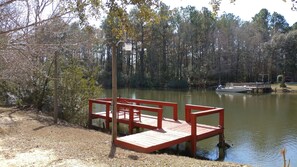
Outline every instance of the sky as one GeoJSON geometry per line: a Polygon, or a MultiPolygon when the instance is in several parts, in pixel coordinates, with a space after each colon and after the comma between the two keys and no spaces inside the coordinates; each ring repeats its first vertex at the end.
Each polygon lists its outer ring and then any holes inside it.
{"type": "MultiPolygon", "coordinates": [[[[291,8],[292,7],[291,0],[287,0],[287,3],[282,0],[236,0],[235,4],[231,3],[230,4],[230,0],[222,0],[221,6],[220,8],[219,15],[224,13],[233,13],[235,16],[239,16],[243,21],[251,21],[252,19],[261,9],[265,8],[271,13],[276,12],[284,16],[284,17],[291,27],[296,21],[297,23],[297,11],[292,11],[291,8]]],[[[208,3],[212,0],[162,0],[163,2],[172,8],[179,7],[185,7],[189,5],[194,6],[195,6],[197,10],[199,10],[203,7],[206,7],[210,9],[208,10],[212,10],[211,5],[208,3]]]]}

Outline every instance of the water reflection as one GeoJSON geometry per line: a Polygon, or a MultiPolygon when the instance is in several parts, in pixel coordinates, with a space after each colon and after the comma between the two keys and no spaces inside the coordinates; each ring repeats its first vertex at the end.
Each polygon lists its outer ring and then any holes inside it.
{"type": "MultiPolygon", "coordinates": [[[[228,161],[240,163],[250,164],[254,166],[281,166],[283,162],[280,150],[286,147],[287,151],[287,157],[291,162],[291,166],[297,166],[297,108],[297,94],[269,94],[261,95],[239,94],[219,94],[213,91],[197,91],[199,90],[185,91],[145,90],[127,89],[120,89],[119,94],[123,97],[149,99],[176,102],[179,104],[179,119],[184,119],[184,105],[188,103],[193,104],[221,107],[225,109],[225,134],[226,142],[234,146],[227,150],[224,161],[228,161]]],[[[215,159],[219,156],[216,146],[218,139],[214,137],[198,143],[198,149],[206,158],[215,159]]],[[[206,117],[197,120],[203,123],[204,121],[211,124],[217,124],[217,117],[206,117]]],[[[106,90],[104,97],[111,97],[111,90],[106,90]]],[[[164,115],[170,117],[172,112],[165,111],[164,115]]]]}

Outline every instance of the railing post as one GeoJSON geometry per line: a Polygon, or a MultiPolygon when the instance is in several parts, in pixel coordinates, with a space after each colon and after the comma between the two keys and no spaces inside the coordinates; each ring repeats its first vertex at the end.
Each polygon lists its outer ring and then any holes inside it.
{"type": "Polygon", "coordinates": [[[224,109],[221,109],[219,113],[219,120],[220,118],[219,123],[219,124],[221,128],[224,128],[224,109]]]}
{"type": "Polygon", "coordinates": [[[191,115],[191,144],[192,156],[195,157],[196,155],[196,138],[197,134],[196,123],[196,117],[195,115],[191,115]]]}
{"type": "Polygon", "coordinates": [[[92,102],[93,101],[89,100],[89,109],[88,122],[88,127],[91,128],[92,128],[92,102]]]}
{"type": "MultiPolygon", "coordinates": [[[[163,112],[163,105],[158,105],[158,107],[162,109],[163,112]]],[[[163,119],[162,115],[163,116],[162,114],[161,119],[162,120],[163,119]]]]}
{"type": "Polygon", "coordinates": [[[158,118],[157,123],[157,127],[158,129],[162,129],[162,122],[163,116],[162,112],[163,114],[163,110],[161,107],[158,112],[158,116],[157,120],[158,118]]]}
{"type": "Polygon", "coordinates": [[[133,124],[134,116],[133,109],[134,111],[133,107],[130,106],[129,109],[129,134],[132,134],[133,132],[133,124]]]}
{"type": "Polygon", "coordinates": [[[219,123],[220,127],[222,131],[222,132],[223,133],[219,134],[219,147],[224,149],[225,148],[225,144],[224,131],[224,109],[221,109],[219,113],[219,120],[220,118],[219,123]]]}
{"type": "Polygon", "coordinates": [[[109,125],[110,121],[109,122],[110,116],[110,104],[106,104],[106,115],[105,119],[106,129],[109,129],[109,125]]]}
{"type": "Polygon", "coordinates": [[[173,119],[176,121],[178,121],[178,108],[177,110],[178,106],[176,103],[173,107],[173,119]]]}
{"type": "Polygon", "coordinates": [[[190,123],[190,110],[191,110],[186,104],[185,107],[185,119],[187,123],[190,123]]]}

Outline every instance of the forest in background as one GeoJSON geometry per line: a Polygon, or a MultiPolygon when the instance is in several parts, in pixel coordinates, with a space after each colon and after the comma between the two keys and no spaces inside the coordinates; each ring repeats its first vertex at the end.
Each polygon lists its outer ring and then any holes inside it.
{"type": "MultiPolygon", "coordinates": [[[[15,97],[18,104],[29,104],[41,109],[49,110],[53,93],[53,81],[58,80],[59,84],[59,101],[61,110],[65,111],[69,110],[70,114],[76,109],[79,113],[81,104],[86,104],[89,97],[98,97],[101,87],[111,88],[111,73],[112,41],[118,40],[116,52],[117,57],[118,87],[149,88],[185,88],[189,86],[204,88],[228,82],[252,82],[261,81],[260,74],[269,74],[269,82],[275,82],[278,75],[282,74],[293,81],[297,81],[297,23],[290,26],[282,15],[275,12],[271,13],[265,9],[260,10],[251,21],[242,21],[239,17],[228,13],[217,16],[205,7],[199,10],[192,6],[181,8],[170,9],[166,4],[161,3],[159,7],[152,10],[147,6],[134,7],[129,13],[117,12],[125,21],[125,35],[119,41],[110,25],[113,15],[106,15],[98,28],[80,21],[87,17],[84,13],[75,14],[65,11],[65,6],[69,9],[72,1],[55,3],[50,0],[32,0],[20,1],[12,0],[6,1],[0,0],[0,88],[1,100],[15,97]],[[56,71],[58,77],[53,76],[56,71]],[[52,8],[49,13],[48,8],[52,8]]],[[[121,21],[114,19],[113,24],[120,25],[121,21]]],[[[78,7],[74,10],[82,10],[78,7]]]]}
{"type": "MultiPolygon", "coordinates": [[[[297,46],[297,24],[289,26],[284,17],[276,12],[272,13],[264,9],[254,16],[252,22],[241,21],[240,18],[231,14],[224,14],[216,18],[212,12],[205,8],[198,10],[191,6],[184,8],[170,10],[164,3],[155,14],[159,21],[147,23],[140,12],[136,9],[132,10],[128,16],[133,31],[127,34],[127,38],[130,46],[130,50],[125,50],[125,47],[119,46],[117,51],[118,61],[118,85],[124,87],[133,87],[142,88],[153,87],[162,88],[167,87],[174,88],[185,87],[189,85],[201,88],[228,82],[257,82],[261,81],[261,74],[267,74],[270,76],[265,81],[275,82],[278,75],[282,74],[289,77],[293,80],[297,79],[296,69],[297,65],[297,56],[296,52],[297,46]]],[[[111,47],[108,45],[102,45],[102,54],[98,57],[101,68],[100,81],[104,87],[111,87],[111,47]]],[[[108,39],[109,30],[103,22],[102,31],[108,39]]]]}

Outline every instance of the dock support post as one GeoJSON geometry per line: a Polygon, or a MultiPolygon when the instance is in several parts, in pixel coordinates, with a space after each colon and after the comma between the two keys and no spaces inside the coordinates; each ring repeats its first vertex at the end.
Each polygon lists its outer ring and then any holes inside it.
{"type": "Polygon", "coordinates": [[[105,119],[106,129],[109,130],[109,122],[110,114],[109,116],[110,109],[110,105],[106,105],[106,118],[105,119]]]}
{"type": "Polygon", "coordinates": [[[197,119],[196,121],[196,117],[195,115],[191,115],[191,121],[190,119],[191,123],[191,142],[192,156],[195,157],[196,157],[196,141],[197,143],[196,139],[197,131],[196,127],[197,129],[196,123],[197,119]]]}
{"type": "Polygon", "coordinates": [[[219,158],[217,159],[222,160],[224,160],[226,154],[225,149],[226,148],[219,148],[219,158]]]}
{"type": "Polygon", "coordinates": [[[224,135],[224,133],[223,133],[219,135],[219,141],[218,145],[219,149],[219,159],[222,160],[224,159],[226,154],[225,155],[225,151],[227,147],[225,146],[227,146],[225,142],[224,135]]]}
{"type": "Polygon", "coordinates": [[[196,158],[194,157],[196,157],[196,137],[194,140],[193,137],[191,143],[192,157],[196,158]]]}
{"type": "Polygon", "coordinates": [[[225,148],[225,144],[224,133],[224,109],[221,109],[219,115],[219,127],[220,127],[222,131],[219,135],[219,147],[221,147],[225,148]]]}
{"type": "Polygon", "coordinates": [[[133,126],[134,116],[133,109],[131,106],[129,109],[129,134],[132,134],[133,132],[133,126]]]}
{"type": "Polygon", "coordinates": [[[224,134],[220,134],[219,137],[219,142],[218,147],[221,148],[225,148],[225,143],[224,134]]]}
{"type": "Polygon", "coordinates": [[[89,110],[88,123],[88,128],[92,128],[92,102],[93,101],[89,100],[89,110]]]}
{"type": "Polygon", "coordinates": [[[105,129],[106,129],[106,125],[105,124],[107,123],[103,122],[102,123],[102,128],[105,129]]]}
{"type": "Polygon", "coordinates": [[[180,149],[179,148],[179,144],[176,145],[177,154],[179,154],[180,149]]]}
{"type": "Polygon", "coordinates": [[[158,129],[162,129],[162,124],[163,114],[163,110],[164,109],[160,108],[157,114],[158,115],[157,118],[157,127],[158,129]]]}

